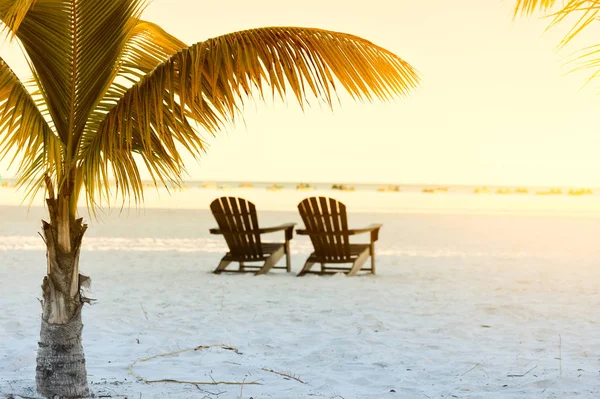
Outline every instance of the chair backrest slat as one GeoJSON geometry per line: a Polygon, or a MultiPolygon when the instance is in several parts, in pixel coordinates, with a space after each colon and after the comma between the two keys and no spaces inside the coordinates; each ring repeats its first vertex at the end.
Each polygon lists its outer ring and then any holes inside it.
{"type": "MultiPolygon", "coordinates": [[[[257,213],[253,204],[247,201],[242,200],[239,202],[240,206],[241,216],[245,225],[249,231],[258,231],[259,229],[257,215],[257,213]],[[252,206],[253,212],[249,211],[252,206]]],[[[260,239],[260,234],[256,233],[257,234],[246,234],[247,244],[249,249],[249,253],[258,254],[262,255],[262,249],[260,239]]]]}
{"type": "Polygon", "coordinates": [[[304,200],[298,205],[298,208],[312,243],[315,249],[315,254],[325,262],[332,261],[341,262],[350,260],[350,247],[346,209],[344,204],[331,198],[319,197],[312,197],[304,200]]]}
{"type": "Polygon", "coordinates": [[[261,241],[260,238],[257,214],[254,204],[242,198],[230,197],[221,197],[213,201],[210,206],[212,212],[215,218],[229,248],[231,255],[237,258],[248,261],[259,260],[263,257],[261,241]]]}
{"type": "MultiPolygon", "coordinates": [[[[318,202],[316,197],[311,197],[308,202],[309,204],[307,216],[311,224],[311,230],[317,233],[321,233],[325,232],[325,227],[324,227],[322,218],[319,215],[318,208],[319,210],[318,202]]],[[[328,250],[328,241],[326,237],[322,235],[314,235],[310,237],[317,252],[322,253],[328,250]]]]}

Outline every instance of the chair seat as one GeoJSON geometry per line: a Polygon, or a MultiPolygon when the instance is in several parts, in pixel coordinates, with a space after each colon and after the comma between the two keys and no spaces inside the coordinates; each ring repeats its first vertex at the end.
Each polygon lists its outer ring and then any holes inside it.
{"type": "Polygon", "coordinates": [[[316,252],[313,252],[310,256],[308,260],[309,262],[322,263],[349,263],[353,262],[366,250],[370,250],[370,244],[350,244],[350,257],[340,257],[336,260],[332,253],[328,257],[323,257],[317,256],[316,252]]]}
{"type": "Polygon", "coordinates": [[[283,243],[261,243],[262,253],[263,251],[263,256],[257,256],[253,257],[247,256],[235,256],[228,252],[223,259],[226,261],[243,262],[264,261],[274,253],[286,245],[283,243]]]}

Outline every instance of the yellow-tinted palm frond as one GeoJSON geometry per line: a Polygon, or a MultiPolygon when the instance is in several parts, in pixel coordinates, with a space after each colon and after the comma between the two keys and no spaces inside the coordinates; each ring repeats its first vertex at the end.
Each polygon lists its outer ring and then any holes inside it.
{"type": "Polygon", "coordinates": [[[388,99],[395,95],[405,95],[419,83],[417,73],[410,65],[392,53],[364,39],[351,35],[315,29],[290,27],[271,27],[237,32],[201,42],[179,51],[129,90],[109,112],[96,131],[85,135],[82,141],[79,165],[82,169],[88,198],[93,199],[96,194],[108,194],[108,181],[112,176],[122,194],[132,194],[137,201],[143,192],[139,169],[130,153],[138,153],[157,182],[178,181],[183,169],[179,149],[183,148],[196,156],[203,150],[202,139],[187,121],[192,120],[205,130],[213,134],[219,131],[226,121],[233,120],[247,96],[256,95],[262,98],[264,88],[270,86],[273,93],[283,98],[289,90],[303,106],[309,97],[316,96],[331,104],[339,85],[357,99],[388,99]]]}
{"type": "MultiPolygon", "coordinates": [[[[549,28],[559,25],[569,24],[568,31],[561,41],[559,47],[565,46],[593,23],[598,21],[600,10],[600,0],[567,0],[559,4],[558,2],[549,0],[518,0],[514,14],[521,13],[529,14],[537,10],[543,11],[549,14],[552,18],[549,28]]],[[[594,71],[588,81],[588,83],[600,74],[600,54],[597,46],[591,46],[583,50],[578,57],[572,60],[575,65],[574,70],[578,70],[591,67],[594,71]]]]}
{"type": "Polygon", "coordinates": [[[17,0],[7,1],[5,0],[0,2],[0,15],[4,24],[4,28],[14,37],[21,23],[26,15],[36,2],[38,0],[17,0]]]}
{"type": "Polygon", "coordinates": [[[145,0],[38,0],[28,11],[22,20],[16,33],[28,55],[41,91],[58,134],[67,145],[69,158],[75,151],[75,144],[83,131],[89,115],[100,100],[110,84],[115,69],[124,44],[137,23],[137,19],[145,4],[145,0]]]}
{"type": "Polygon", "coordinates": [[[568,0],[558,7],[553,7],[556,2],[549,0],[519,0],[515,10],[515,15],[519,13],[530,14],[538,10],[548,13],[553,18],[550,27],[558,25],[564,22],[569,21],[572,25],[560,44],[562,47],[568,43],[593,22],[597,19],[600,8],[600,0],[568,0]]]}
{"type": "Polygon", "coordinates": [[[0,159],[6,157],[11,151],[15,151],[11,162],[18,162],[19,172],[17,178],[18,184],[28,186],[35,191],[39,186],[38,181],[46,175],[51,176],[61,173],[63,152],[64,145],[47,124],[28,91],[4,61],[0,59],[0,159]]]}
{"type": "Polygon", "coordinates": [[[186,47],[186,44],[166,32],[158,25],[145,21],[139,21],[134,29],[130,32],[130,36],[125,43],[119,61],[118,67],[115,71],[108,89],[89,117],[85,129],[86,133],[94,133],[107,114],[118,102],[132,85],[138,82],[147,74],[178,51],[186,47]]]}
{"type": "Polygon", "coordinates": [[[559,46],[564,46],[567,44],[592,23],[597,20],[600,9],[600,0],[570,0],[563,8],[556,12],[551,26],[557,25],[567,20],[571,20],[575,21],[570,28],[568,32],[562,40],[559,46]]]}
{"type": "Polygon", "coordinates": [[[600,44],[596,44],[585,48],[575,53],[574,57],[569,60],[569,62],[572,66],[569,72],[587,71],[591,70],[592,72],[585,82],[583,86],[587,85],[600,76],[600,44]]]}
{"type": "Polygon", "coordinates": [[[556,1],[557,0],[517,0],[517,2],[514,13],[516,17],[516,15],[521,14],[530,15],[537,11],[546,11],[553,7],[556,1]]]}
{"type": "Polygon", "coordinates": [[[159,26],[153,23],[146,21],[139,21],[136,26],[127,42],[121,59],[122,75],[130,74],[133,70],[138,71],[145,75],[178,51],[189,46],[183,42],[166,32],[159,26]]]}

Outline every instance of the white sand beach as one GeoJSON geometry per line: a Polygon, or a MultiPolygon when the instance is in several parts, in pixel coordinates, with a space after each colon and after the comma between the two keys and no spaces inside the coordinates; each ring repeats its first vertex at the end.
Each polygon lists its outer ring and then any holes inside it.
{"type": "MultiPolygon", "coordinates": [[[[377,249],[378,275],[349,278],[343,275],[297,277],[279,270],[264,276],[210,274],[227,247],[222,239],[207,232],[215,223],[207,208],[211,198],[224,194],[243,195],[257,203],[261,225],[301,221],[294,207],[297,199],[320,192],[289,192],[190,190],[174,197],[149,198],[147,210],[103,214],[101,223],[91,221],[81,256],[82,273],[91,276],[93,305],[85,307],[83,339],[91,388],[98,398],[360,398],[600,398],[600,341],[597,337],[600,324],[600,223],[597,198],[539,198],[477,197],[473,206],[453,197],[379,193],[335,193],[349,206],[351,226],[384,223],[377,249]],[[146,383],[141,380],[228,381],[246,385],[200,385],[169,383],[146,383]],[[131,366],[136,360],[192,348],[222,344],[234,349],[215,347],[150,359],[131,366]]],[[[0,190],[0,398],[35,397],[35,362],[40,320],[39,288],[46,268],[43,242],[37,234],[44,209],[17,206],[21,198],[10,189],[0,190]]],[[[298,272],[312,247],[305,237],[293,238],[293,271],[298,272]]]]}

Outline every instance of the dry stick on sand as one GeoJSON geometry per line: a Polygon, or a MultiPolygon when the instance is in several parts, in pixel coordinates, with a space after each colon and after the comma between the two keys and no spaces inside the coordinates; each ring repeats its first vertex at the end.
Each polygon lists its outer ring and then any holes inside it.
{"type": "Polygon", "coordinates": [[[220,311],[223,311],[224,301],[224,286],[222,289],[222,292],[220,304],[220,311]]]}
{"type": "Polygon", "coordinates": [[[487,377],[489,378],[489,376],[485,370],[481,365],[481,363],[478,363],[473,366],[473,367],[462,374],[460,375],[461,377],[467,374],[477,368],[481,370],[486,376],[487,377]]]}
{"type": "Polygon", "coordinates": [[[211,392],[207,390],[201,388],[197,385],[196,384],[196,388],[200,391],[204,393],[206,393],[213,396],[217,396],[217,397],[222,394],[227,392],[211,392]]]}
{"type": "Polygon", "coordinates": [[[133,375],[142,382],[150,384],[151,383],[174,383],[178,384],[201,385],[259,385],[263,385],[256,381],[250,382],[246,382],[218,381],[206,382],[188,381],[184,381],[171,379],[149,380],[144,379],[138,376],[133,375]]]}
{"type": "Polygon", "coordinates": [[[246,379],[246,378],[245,376],[241,386],[240,387],[240,392],[239,399],[242,399],[243,389],[244,384],[246,379]]]}
{"type": "Polygon", "coordinates": [[[278,372],[274,370],[265,368],[261,368],[261,370],[273,373],[284,377],[287,378],[295,380],[303,384],[305,384],[305,382],[294,376],[290,374],[278,372]]]}
{"type": "Polygon", "coordinates": [[[559,333],[559,347],[558,345],[559,353],[559,358],[558,356],[559,363],[560,377],[562,377],[562,339],[561,335],[559,333]]]}
{"type": "Polygon", "coordinates": [[[146,383],[171,383],[195,385],[262,385],[256,381],[252,382],[245,382],[217,381],[207,382],[187,381],[183,381],[171,379],[149,380],[137,375],[133,371],[134,364],[145,362],[157,358],[175,355],[186,352],[197,351],[215,347],[219,347],[228,350],[233,351],[237,354],[241,354],[238,349],[235,348],[228,345],[220,344],[215,344],[217,345],[202,346],[156,355],[146,358],[135,360],[129,367],[129,373],[139,381],[146,383]]]}
{"type": "Polygon", "coordinates": [[[536,365],[523,374],[508,374],[507,377],[523,377],[530,373],[532,371],[539,366],[536,365]]]}
{"type": "Polygon", "coordinates": [[[141,308],[146,319],[147,320],[149,320],[148,315],[148,314],[145,310],[142,303],[141,305],[140,303],[141,308]]]}

